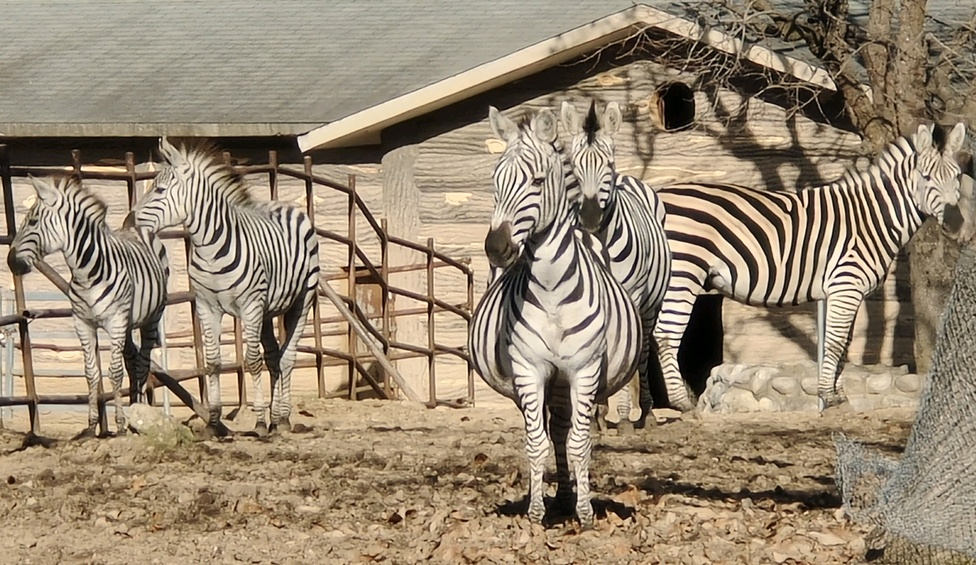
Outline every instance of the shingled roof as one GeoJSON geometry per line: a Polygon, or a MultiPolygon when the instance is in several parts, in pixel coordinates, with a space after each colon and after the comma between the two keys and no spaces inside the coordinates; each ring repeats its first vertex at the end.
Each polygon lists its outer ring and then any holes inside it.
{"type": "MultiPolygon", "coordinates": [[[[274,2],[189,0],[178,2],[134,2],[115,0],[35,0],[5,3],[0,26],[0,136],[251,136],[308,134],[303,148],[359,142],[381,124],[360,122],[358,134],[327,138],[311,134],[344,120],[350,121],[384,104],[399,106],[414,92],[437,90],[462,74],[504,67],[497,62],[543,45],[569,54],[568,37],[576,37],[576,48],[593,48],[614,36],[611,27],[654,19],[656,23],[695,32],[695,24],[682,16],[681,2],[614,0],[328,0],[278,0],[274,2]],[[588,28],[591,36],[570,33],[588,28]]],[[[941,13],[935,4],[961,9],[966,0],[930,0],[930,12],[941,13]]],[[[830,80],[809,67],[800,74],[829,88],[830,80]]],[[[717,32],[705,34],[709,41],[720,44],[729,38],[717,32]]],[[[770,63],[783,64],[775,48],[764,55],[770,63]]],[[[511,73],[481,79],[493,81],[517,78],[511,73]]],[[[789,65],[804,58],[803,53],[790,53],[789,65]]],[[[554,57],[543,57],[543,64],[559,62],[554,57]]]]}

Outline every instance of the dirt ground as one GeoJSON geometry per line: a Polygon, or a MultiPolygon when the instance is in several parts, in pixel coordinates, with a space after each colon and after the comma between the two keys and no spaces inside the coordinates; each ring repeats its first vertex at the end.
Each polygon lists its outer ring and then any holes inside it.
{"type": "MultiPolygon", "coordinates": [[[[833,478],[834,451],[831,434],[838,431],[896,453],[904,444],[913,415],[910,409],[826,417],[793,414],[745,415],[672,422],[626,437],[606,434],[596,437],[592,481],[598,518],[594,529],[580,532],[573,521],[556,518],[548,528],[532,525],[524,516],[527,487],[521,418],[515,408],[425,409],[399,402],[306,400],[293,421],[305,428],[267,441],[242,437],[170,448],[134,436],[18,448],[23,435],[3,431],[0,461],[0,549],[3,563],[277,563],[665,563],[670,564],[855,563],[863,553],[866,529],[843,518],[833,478]]],[[[243,420],[229,424],[240,431],[250,427],[243,420]]]]}

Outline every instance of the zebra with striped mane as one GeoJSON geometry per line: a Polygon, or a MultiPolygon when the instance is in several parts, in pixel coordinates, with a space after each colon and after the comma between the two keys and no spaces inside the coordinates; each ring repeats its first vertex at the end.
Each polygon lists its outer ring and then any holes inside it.
{"type": "Polygon", "coordinates": [[[151,350],[159,341],[158,325],[166,304],[169,269],[165,249],[161,241],[151,235],[143,239],[130,230],[114,231],[106,225],[107,206],[73,177],[66,177],[54,182],[30,177],[37,196],[14,239],[7,258],[8,267],[15,275],[23,275],[31,271],[36,261],[51,253],[61,251],[71,274],[68,295],[72,308],[74,327],[82,346],[88,387],[88,426],[76,438],[95,436],[98,419],[98,385],[102,378],[98,363],[98,328],[104,329],[111,339],[109,374],[113,388],[116,426],[120,435],[127,431],[121,401],[124,365],[130,376],[130,402],[142,402],[147,384],[151,350]],[[132,329],[140,329],[140,345],[137,349],[132,339],[132,329]]]}
{"type": "Polygon", "coordinates": [[[821,186],[794,191],[763,191],[739,186],[696,183],[675,184],[657,190],[667,210],[666,231],[673,256],[672,278],[654,335],[671,404],[685,409],[691,406],[677,365],[677,351],[698,294],[719,293],[744,304],[767,306],[794,305],[826,299],[826,324],[820,337],[825,348],[817,382],[821,411],[845,401],[840,388],[840,367],[849,345],[854,318],[865,296],[879,286],[900,249],[906,245],[928,216],[942,222],[946,206],[956,204],[959,193],[961,170],[954,157],[965,139],[965,126],[960,122],[945,136],[934,139],[934,126],[920,125],[914,134],[894,140],[865,172],[848,171],[839,179],[821,186]]]}
{"type": "MultiPolygon", "coordinates": [[[[578,211],[579,225],[600,239],[609,256],[609,269],[630,295],[640,312],[644,336],[638,368],[639,378],[634,383],[639,385],[641,415],[636,427],[643,427],[653,405],[650,389],[649,366],[653,332],[670,277],[671,256],[664,230],[665,207],[652,188],[633,176],[617,174],[615,163],[615,145],[613,137],[622,123],[622,114],[616,101],[608,103],[603,113],[598,115],[594,99],[583,120],[569,101],[562,102],[561,116],[564,129],[572,136],[567,157],[578,188],[568,192],[568,199],[578,211]]],[[[629,420],[631,401],[628,386],[619,393],[618,411],[622,429],[634,427],[629,420]]]]}
{"type": "Polygon", "coordinates": [[[251,199],[244,180],[222,161],[213,146],[175,147],[162,137],[158,150],[165,161],[151,188],[132,211],[128,220],[140,229],[154,233],[166,227],[182,224],[188,230],[191,243],[188,271],[203,337],[208,385],[209,429],[218,434],[228,433],[221,423],[219,331],[225,313],[241,319],[246,347],[245,366],[253,380],[256,423],[254,433],[263,436],[281,426],[289,430],[291,374],[295,361],[297,346],[316,295],[319,280],[318,237],[308,215],[297,206],[271,201],[264,202],[251,199]],[[266,425],[264,399],[261,383],[262,347],[264,361],[271,376],[271,426],[266,425]],[[285,331],[283,344],[278,344],[274,323],[275,316],[283,316],[285,331]]]}
{"type": "Polygon", "coordinates": [[[636,368],[642,335],[638,312],[630,298],[605,267],[601,245],[587,233],[577,229],[565,195],[565,178],[561,156],[554,145],[557,135],[557,118],[550,110],[543,110],[529,120],[517,125],[492,106],[488,117],[494,133],[507,144],[493,172],[495,205],[484,249],[492,267],[500,270],[479,303],[472,320],[468,346],[474,368],[492,389],[516,402],[524,417],[530,472],[529,518],[538,522],[545,516],[543,476],[551,434],[557,461],[557,498],[561,503],[573,497],[568,468],[571,462],[576,478],[576,514],[585,528],[593,523],[593,511],[589,496],[590,418],[594,404],[621,389],[636,368]]]}

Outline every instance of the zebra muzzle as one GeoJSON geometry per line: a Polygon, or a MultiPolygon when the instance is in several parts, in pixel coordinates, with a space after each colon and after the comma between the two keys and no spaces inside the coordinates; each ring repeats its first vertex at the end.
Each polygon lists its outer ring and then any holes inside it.
{"type": "Polygon", "coordinates": [[[591,232],[598,230],[602,221],[603,211],[600,207],[597,197],[585,197],[583,200],[579,210],[579,219],[583,228],[591,232]]]}
{"type": "Polygon", "coordinates": [[[511,237],[511,223],[505,222],[497,228],[490,229],[485,240],[485,253],[492,267],[502,268],[506,268],[513,264],[517,258],[516,250],[511,237]]]}
{"type": "Polygon", "coordinates": [[[16,251],[12,249],[8,254],[7,259],[7,263],[11,273],[17,276],[21,276],[26,274],[31,271],[32,265],[17,256],[16,251]]]}

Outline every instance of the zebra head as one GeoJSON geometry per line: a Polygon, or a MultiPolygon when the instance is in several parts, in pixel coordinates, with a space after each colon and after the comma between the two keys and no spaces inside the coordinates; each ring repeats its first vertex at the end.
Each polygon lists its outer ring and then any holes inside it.
{"type": "Polygon", "coordinates": [[[560,156],[554,145],[557,135],[557,119],[549,109],[542,110],[529,119],[518,124],[503,115],[494,107],[489,108],[489,121],[495,135],[507,144],[493,171],[494,193],[494,207],[489,231],[485,241],[485,251],[492,268],[508,268],[521,257],[530,238],[547,230],[556,221],[558,213],[564,206],[565,179],[560,156]]]}
{"type": "Polygon", "coordinates": [[[191,182],[195,178],[192,161],[187,158],[185,150],[178,149],[162,136],[159,146],[159,152],[164,162],[145,195],[139,201],[126,218],[123,227],[128,228],[132,227],[154,233],[164,228],[184,223],[189,215],[191,182]]]}
{"type": "Polygon", "coordinates": [[[912,196],[921,211],[928,216],[934,216],[940,224],[944,223],[946,206],[954,206],[958,203],[962,170],[955,157],[963,145],[966,135],[965,125],[960,122],[946,135],[936,135],[935,125],[920,125],[910,139],[918,155],[916,163],[916,182],[912,196]]]}
{"type": "Polygon", "coordinates": [[[83,190],[77,180],[71,177],[60,178],[55,184],[31,176],[30,180],[36,192],[36,198],[14,238],[7,257],[7,264],[13,274],[23,275],[31,271],[36,261],[53,252],[64,250],[75,240],[86,240],[82,224],[87,221],[89,226],[104,222],[106,213],[105,205],[93,195],[83,190]]]}
{"type": "Polygon", "coordinates": [[[573,136],[570,148],[570,157],[573,173],[579,183],[579,191],[569,196],[575,200],[570,204],[579,205],[579,219],[583,228],[592,233],[600,229],[604,213],[616,182],[614,134],[618,131],[623,117],[617,102],[609,102],[602,115],[597,112],[595,99],[582,122],[574,106],[565,100],[561,107],[561,117],[564,128],[573,136]]]}

